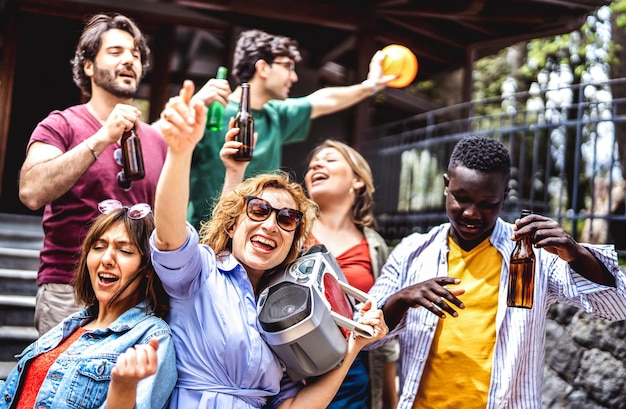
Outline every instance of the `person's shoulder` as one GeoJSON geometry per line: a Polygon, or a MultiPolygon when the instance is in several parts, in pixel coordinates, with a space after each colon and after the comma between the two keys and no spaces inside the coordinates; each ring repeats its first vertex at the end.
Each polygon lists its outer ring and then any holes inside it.
{"type": "Polygon", "coordinates": [[[312,107],[310,101],[305,97],[296,97],[294,98],[289,98],[282,100],[275,99],[269,101],[264,105],[263,109],[284,110],[289,109],[308,108],[312,107]]]}
{"type": "Polygon", "coordinates": [[[166,332],[171,334],[171,330],[169,326],[169,325],[164,319],[152,314],[147,314],[145,321],[144,319],[145,324],[151,328],[161,330],[165,330],[166,332]]]}
{"type": "Polygon", "coordinates": [[[50,112],[41,122],[48,122],[55,121],[53,122],[63,121],[68,122],[73,121],[77,118],[84,118],[88,111],[85,106],[81,104],[68,107],[64,109],[55,109],[50,112]]]}
{"type": "Polygon", "coordinates": [[[171,330],[167,322],[163,319],[151,313],[149,309],[142,304],[135,307],[130,316],[125,317],[123,324],[127,325],[137,331],[153,336],[162,335],[171,336],[171,330]]]}

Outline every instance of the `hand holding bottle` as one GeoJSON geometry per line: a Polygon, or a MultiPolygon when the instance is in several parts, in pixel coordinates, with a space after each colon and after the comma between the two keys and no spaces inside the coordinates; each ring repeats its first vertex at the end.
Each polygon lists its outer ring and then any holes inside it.
{"type": "Polygon", "coordinates": [[[130,189],[132,181],[142,180],[145,176],[145,170],[142,150],[141,141],[135,127],[130,130],[124,132],[121,139],[121,160],[123,168],[123,171],[117,174],[117,179],[119,186],[126,189],[130,189]]]}
{"type": "MultiPolygon", "coordinates": [[[[222,190],[222,194],[233,189],[244,180],[245,175],[245,171],[250,161],[237,161],[234,157],[239,151],[242,145],[242,143],[236,140],[240,131],[239,128],[235,128],[234,118],[231,118],[229,122],[229,130],[225,136],[225,141],[220,151],[220,158],[226,169],[224,183],[222,190]]],[[[258,135],[255,133],[253,147],[256,143],[258,135]]]]}
{"type": "MultiPolygon", "coordinates": [[[[532,308],[533,304],[534,294],[535,262],[535,257],[531,240],[534,235],[534,232],[521,237],[522,238],[517,241],[510,258],[507,295],[507,306],[511,307],[532,308]]],[[[524,219],[531,214],[531,210],[522,210],[520,219],[524,219]]]]}
{"type": "MultiPolygon", "coordinates": [[[[208,107],[207,120],[207,128],[211,131],[220,131],[222,128],[223,114],[224,106],[220,101],[215,101],[208,107]]],[[[227,67],[221,66],[217,69],[216,80],[227,80],[227,67]]]]}
{"type": "Polygon", "coordinates": [[[219,102],[222,106],[226,106],[228,102],[228,98],[231,93],[229,82],[225,79],[212,78],[204,84],[200,90],[196,92],[192,99],[193,102],[198,101],[204,105],[205,109],[215,102],[219,102]]]}
{"type": "Polygon", "coordinates": [[[241,95],[241,99],[238,112],[235,118],[235,127],[239,129],[236,139],[241,145],[237,153],[232,157],[237,161],[249,161],[253,158],[254,136],[254,119],[252,115],[250,101],[250,85],[247,83],[242,83],[241,86],[242,91],[241,95]]]}
{"type": "MultiPolygon", "coordinates": [[[[100,141],[106,140],[107,145],[118,142],[122,136],[123,132],[128,131],[138,124],[141,119],[141,111],[133,105],[117,103],[96,134],[101,136],[97,139],[100,141]]],[[[97,117],[95,112],[87,105],[89,110],[97,119],[102,119],[97,117]]]]}

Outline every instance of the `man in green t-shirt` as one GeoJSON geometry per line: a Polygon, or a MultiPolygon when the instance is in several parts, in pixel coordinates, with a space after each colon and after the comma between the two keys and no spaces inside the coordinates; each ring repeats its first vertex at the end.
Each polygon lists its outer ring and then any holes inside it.
{"type": "MultiPolygon", "coordinates": [[[[246,176],[275,170],[280,167],[283,144],[305,141],[309,132],[311,119],[336,112],[352,106],[384,88],[385,84],[396,77],[383,74],[382,63],[384,56],[379,50],[371,59],[367,79],[361,83],[350,86],[322,88],[304,97],[288,98],[291,85],[299,80],[294,67],[301,59],[296,40],[287,37],[272,35],[258,30],[247,30],[240,35],[234,53],[232,74],[239,83],[249,82],[251,92],[251,104],[255,125],[255,132],[258,136],[253,157],[246,170],[246,176]]],[[[195,148],[190,180],[190,200],[188,220],[198,228],[201,221],[209,217],[212,204],[221,192],[224,180],[225,170],[219,156],[230,119],[236,115],[241,95],[241,87],[237,86],[230,96],[224,110],[221,131],[213,132],[207,129],[204,138],[195,148]]],[[[206,86],[197,93],[201,96],[205,90],[206,86]]]]}

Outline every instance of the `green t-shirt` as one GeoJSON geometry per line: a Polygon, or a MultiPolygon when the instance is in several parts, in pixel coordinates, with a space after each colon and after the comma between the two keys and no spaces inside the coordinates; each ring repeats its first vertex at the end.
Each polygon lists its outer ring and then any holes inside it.
{"type": "MultiPolygon", "coordinates": [[[[276,170],[280,168],[283,144],[301,142],[307,138],[310,127],[311,103],[304,97],[281,100],[272,100],[265,104],[261,110],[253,110],[254,124],[254,130],[259,136],[253,153],[253,157],[246,170],[246,177],[257,174],[276,170]]],[[[190,178],[190,200],[188,212],[188,221],[198,228],[200,221],[209,217],[213,203],[220,195],[225,175],[225,169],[219,155],[224,142],[224,137],[228,129],[228,123],[231,117],[235,117],[239,104],[230,100],[224,110],[222,121],[222,130],[217,132],[206,130],[204,137],[196,147],[194,152],[190,178]]]]}

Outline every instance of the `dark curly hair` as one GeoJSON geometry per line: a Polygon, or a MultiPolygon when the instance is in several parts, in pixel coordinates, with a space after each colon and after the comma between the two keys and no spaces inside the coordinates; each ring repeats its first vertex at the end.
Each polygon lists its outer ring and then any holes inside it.
{"type": "Polygon", "coordinates": [[[467,136],[462,139],[456,144],[450,157],[448,168],[448,173],[460,166],[485,172],[499,172],[506,176],[507,181],[510,177],[511,161],[509,153],[505,146],[499,141],[492,138],[481,136],[467,136]]]}
{"type": "Polygon", "coordinates": [[[136,46],[140,53],[143,68],[142,73],[142,77],[145,75],[149,67],[150,51],[145,38],[135,23],[129,18],[120,14],[98,14],[90,18],[84,28],[75,51],[75,55],[71,61],[74,82],[88,98],[92,95],[91,80],[84,72],[84,66],[86,61],[94,61],[97,54],[102,44],[102,37],[104,33],[112,29],[119,29],[127,32],[134,38],[136,46]]]}
{"type": "Polygon", "coordinates": [[[269,34],[259,30],[253,29],[241,33],[237,42],[234,54],[232,74],[239,82],[248,82],[253,76],[255,72],[255,65],[257,61],[262,60],[271,63],[277,56],[285,56],[291,59],[295,62],[301,61],[301,56],[298,47],[297,41],[288,37],[269,34]]]}

